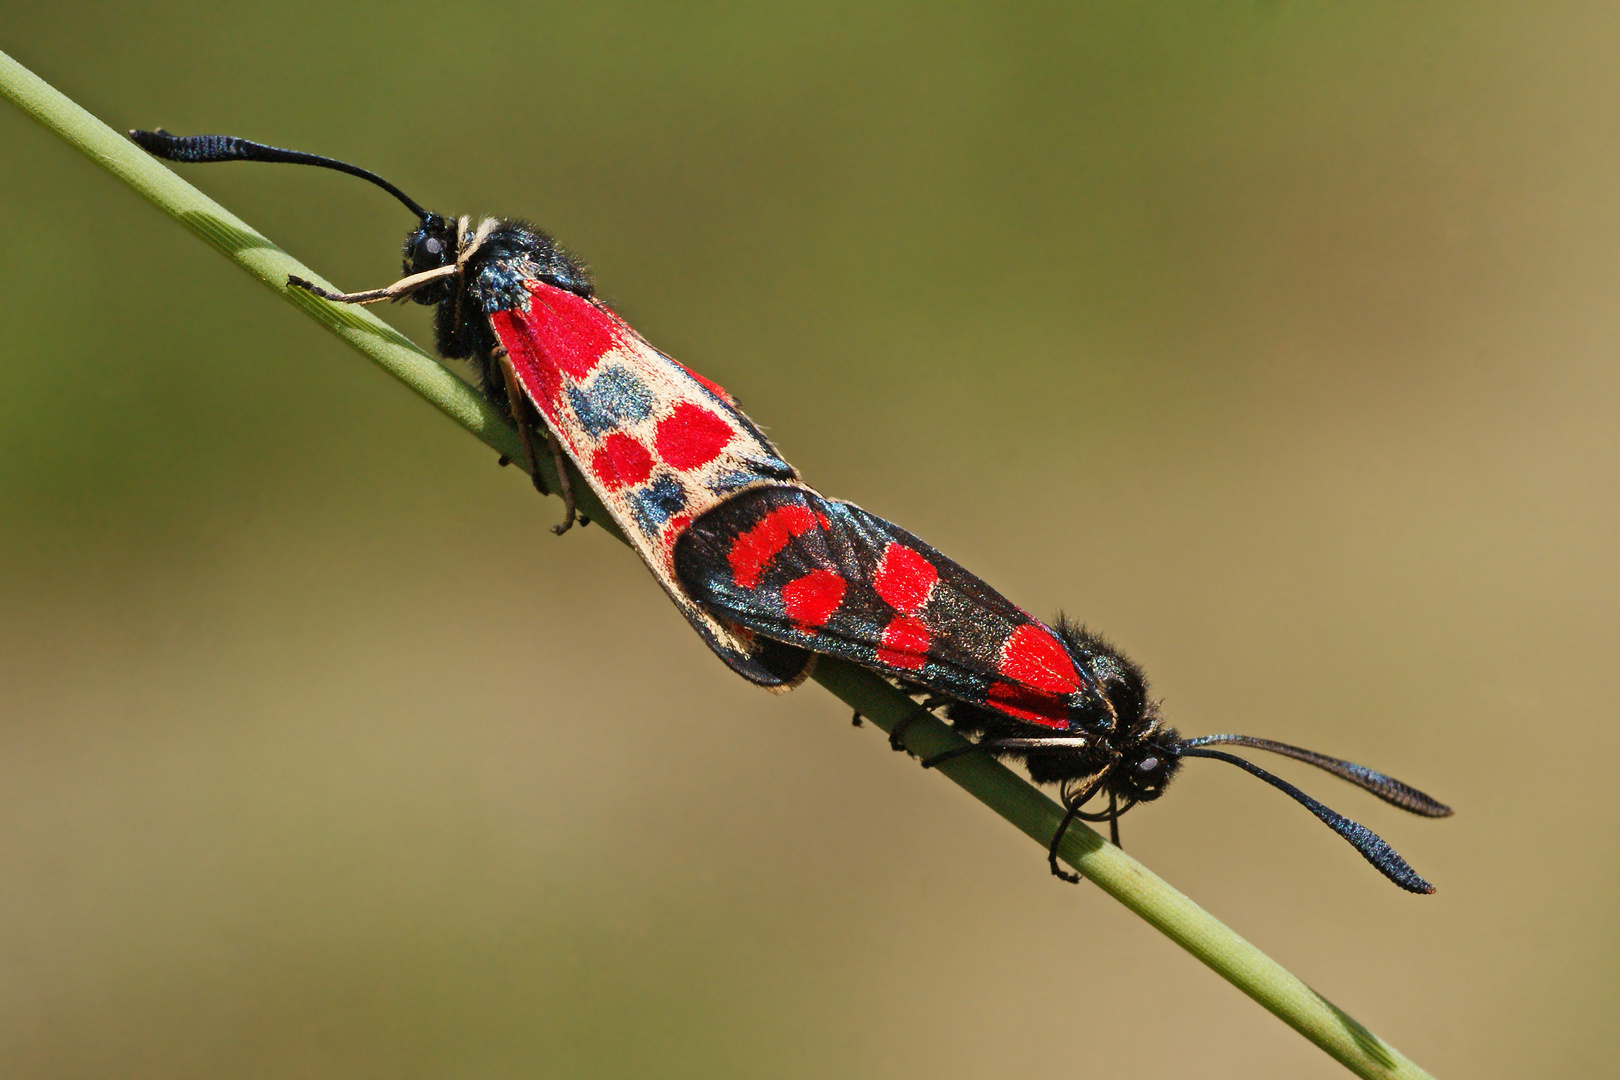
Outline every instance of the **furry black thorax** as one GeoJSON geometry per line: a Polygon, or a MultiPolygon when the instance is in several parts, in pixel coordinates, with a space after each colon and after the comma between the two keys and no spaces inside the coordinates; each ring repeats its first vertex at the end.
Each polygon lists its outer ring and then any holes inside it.
{"type": "Polygon", "coordinates": [[[405,240],[402,265],[407,276],[437,269],[461,259],[461,272],[450,279],[432,282],[412,295],[413,302],[436,307],[435,336],[438,353],[449,359],[472,359],[478,366],[482,389],[490,401],[505,412],[508,398],[493,359],[498,344],[488,319],[492,312],[526,308],[531,300],[526,282],[537,280],[590,300],[594,295],[594,285],[585,262],[561,246],[546,231],[520,219],[500,219],[480,227],[469,236],[469,221],[430,212],[405,240]]]}
{"type": "MultiPolygon", "coordinates": [[[[1163,723],[1143,670],[1100,635],[1060,617],[1053,628],[1087,683],[1071,700],[1068,735],[1083,735],[1092,741],[1083,748],[1052,746],[1034,749],[993,750],[997,757],[1019,761],[1037,784],[1059,784],[1069,788],[1096,780],[1102,790],[1127,803],[1152,801],[1161,795],[1181,765],[1177,730],[1163,723]]],[[[986,743],[1031,738],[1031,725],[991,709],[965,702],[953,702],[945,711],[955,728],[986,743]]]]}

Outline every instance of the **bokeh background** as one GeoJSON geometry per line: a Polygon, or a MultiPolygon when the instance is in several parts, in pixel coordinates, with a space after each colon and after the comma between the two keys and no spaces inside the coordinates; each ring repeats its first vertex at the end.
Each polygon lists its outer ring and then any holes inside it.
{"type": "MultiPolygon", "coordinates": [[[[433,208],[533,216],[590,258],[606,295],[655,343],[732,389],[816,485],[906,525],[1035,611],[1081,615],[1140,659],[1182,731],[1252,731],[1384,767],[1459,807],[1454,820],[1422,822],[1287,761],[1278,769],[1383,834],[1441,889],[1423,899],[1396,891],[1302,810],[1234,769],[1194,762],[1168,798],[1125,819],[1130,850],[1418,1062],[1445,1076],[1615,1075],[1620,596],[1620,12],[1606,4],[731,5],[513,4],[43,5],[4,0],[0,45],[115,126],[236,133],[374,167],[433,208]]],[[[596,531],[550,536],[557,510],[478,444],[10,107],[0,110],[0,973],[0,1070],[6,1077],[443,1077],[1338,1076],[1339,1067],[1097,891],[1054,884],[1037,849],[950,785],[889,751],[819,687],[777,699],[744,685],[707,654],[628,552],[596,531]]],[[[369,185],[309,170],[239,165],[188,169],[184,175],[345,288],[391,281],[409,216],[369,185]]],[[[425,343],[425,309],[384,313],[425,343]]]]}

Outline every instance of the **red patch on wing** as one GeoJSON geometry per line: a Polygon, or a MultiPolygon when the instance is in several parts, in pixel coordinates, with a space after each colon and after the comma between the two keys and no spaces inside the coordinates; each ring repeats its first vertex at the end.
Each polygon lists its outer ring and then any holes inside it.
{"type": "Polygon", "coordinates": [[[884,631],[881,648],[877,651],[876,657],[879,662],[893,667],[911,670],[922,668],[927,660],[927,652],[931,638],[928,628],[921,620],[911,616],[901,615],[891,620],[884,631]]]}
{"type": "MultiPolygon", "coordinates": [[[[583,380],[607,354],[621,346],[624,331],[611,312],[580,296],[538,281],[532,281],[527,284],[532,295],[528,312],[497,313],[510,315],[534,340],[544,360],[574,380],[583,380]]],[[[511,344],[503,341],[511,352],[511,344]]]]}
{"type": "Polygon", "coordinates": [[[880,562],[873,575],[873,587],[882,599],[897,611],[908,614],[914,612],[926,602],[939,576],[934,566],[917,551],[895,542],[890,542],[885,549],[880,562]]]}
{"type": "Polygon", "coordinates": [[[1069,727],[1063,703],[1059,698],[1011,683],[999,682],[990,686],[987,696],[990,706],[1015,718],[1044,726],[1061,729],[1069,727]]]}
{"type": "Polygon", "coordinates": [[[642,483],[651,475],[654,463],[650,451],[632,437],[622,432],[610,433],[592,456],[590,462],[590,472],[598,478],[608,491],[642,483]]]}
{"type": "Polygon", "coordinates": [[[815,516],[806,506],[792,504],[771,510],[753,527],[737,535],[727,555],[734,581],[740,588],[751,589],[774,557],[787,546],[791,537],[801,535],[815,527],[815,516]]]}
{"type": "Polygon", "coordinates": [[[999,666],[1001,674],[1011,680],[1047,694],[1061,695],[1073,693],[1080,688],[1079,676],[1067,651],[1049,630],[1037,623],[1023,624],[1013,631],[1003,648],[999,666]]]}
{"type": "Polygon", "coordinates": [[[781,592],[788,617],[803,627],[819,627],[825,624],[840,604],[847,588],[847,581],[833,570],[817,569],[785,585],[781,592]]]}
{"type": "Polygon", "coordinates": [[[691,402],[683,402],[657,425],[655,443],[661,458],[675,469],[684,471],[700,467],[715,459],[735,435],[731,425],[714,412],[691,402]]]}

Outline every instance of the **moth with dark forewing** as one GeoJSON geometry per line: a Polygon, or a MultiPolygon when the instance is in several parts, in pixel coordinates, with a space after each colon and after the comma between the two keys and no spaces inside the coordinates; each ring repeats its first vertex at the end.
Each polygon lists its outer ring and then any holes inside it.
{"type": "MultiPolygon", "coordinates": [[[[183,162],[261,161],[319,166],[361,177],[392,193],[420,220],[404,243],[404,278],[383,289],[337,294],[295,277],[288,283],[336,303],[410,300],[435,307],[436,343],[442,356],[474,362],[486,397],[515,421],[537,488],[540,441],[556,461],[567,528],[576,517],[564,457],[572,461],[669,596],[712,650],[739,675],[771,690],[787,691],[807,677],[818,653],[838,657],[874,670],[923,700],[914,715],[942,707],[954,727],[977,741],[924,762],[929,767],[965,753],[984,752],[1022,762],[1036,782],[1058,785],[1067,814],[1048,852],[1053,874],[1075,881],[1056,864],[1059,842],[1074,819],[1108,821],[1117,844],[1119,814],[1161,795],[1186,757],[1227,761],[1267,781],[1305,805],[1395,883],[1415,893],[1434,890],[1380,838],[1249,761],[1211,747],[1223,745],[1266,750],[1323,768],[1401,808],[1425,816],[1446,816],[1451,809],[1380,772],[1284,744],[1237,734],[1183,738],[1163,721],[1140,668],[1098,636],[1062,620],[1047,627],[914,535],[849,503],[826,499],[806,485],[726,391],[655,349],[597,298],[586,266],[533,225],[518,220],[453,218],[427,211],[384,178],[340,161],[223,136],[175,137],[160,130],[131,132],[132,139],[155,156],[183,162]],[[1107,810],[1083,809],[1098,794],[1108,797],[1107,810]]],[[[891,746],[904,750],[905,720],[891,732],[891,746]]]]}
{"type": "MultiPolygon", "coordinates": [[[[929,767],[973,751],[1021,761],[1035,782],[1058,785],[1067,816],[1049,846],[1051,872],[1074,882],[1056,863],[1061,837],[1075,818],[1109,822],[1115,844],[1119,814],[1160,797],[1186,757],[1205,757],[1230,762],[1287,792],[1353,845],[1393,882],[1415,893],[1434,889],[1377,835],[1250,762],[1210,747],[1228,745],[1272,751],[1322,768],[1407,811],[1434,818],[1452,810],[1414,788],[1365,767],[1273,741],[1234,734],[1184,738],[1164,722],[1141,669],[1101,637],[1061,619],[1051,628],[1032,617],[974,575],[912,534],[849,503],[825,499],[813,491],[765,487],[736,496],[693,523],[676,546],[676,569],[686,592],[721,618],[788,645],[840,657],[878,672],[925,698],[917,710],[942,707],[955,728],[978,739],[970,746],[923,761],[929,767]],[[1107,810],[1085,811],[1087,802],[1106,794],[1107,810]]],[[[891,732],[891,745],[903,749],[904,721],[891,732]]]]}

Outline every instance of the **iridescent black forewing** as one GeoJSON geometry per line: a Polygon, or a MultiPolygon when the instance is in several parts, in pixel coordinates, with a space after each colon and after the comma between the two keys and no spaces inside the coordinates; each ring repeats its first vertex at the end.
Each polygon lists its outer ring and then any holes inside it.
{"type": "Polygon", "coordinates": [[[1082,690],[1083,676],[1055,634],[971,573],[908,532],[853,505],[797,488],[762,488],[737,495],[694,521],[675,546],[675,572],[688,595],[722,620],[778,642],[848,660],[887,675],[1045,727],[1067,728],[1071,700],[1082,690]]]}

